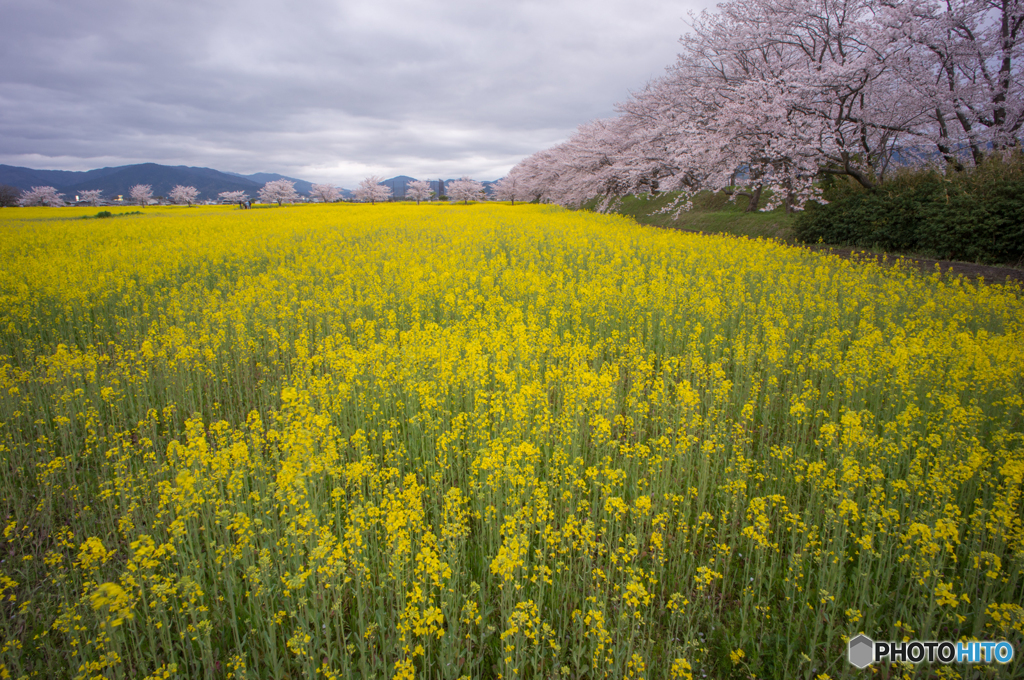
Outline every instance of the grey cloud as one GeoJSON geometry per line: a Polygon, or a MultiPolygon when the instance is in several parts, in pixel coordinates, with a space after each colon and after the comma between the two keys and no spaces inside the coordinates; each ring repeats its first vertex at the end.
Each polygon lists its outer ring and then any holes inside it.
{"type": "Polygon", "coordinates": [[[118,0],[1,0],[0,54],[8,67],[0,74],[0,163],[70,170],[141,161],[208,166],[241,172],[271,171],[352,186],[369,170],[384,174],[467,175],[494,180],[522,157],[567,137],[579,123],[614,114],[614,105],[672,62],[686,11],[711,4],[699,0],[667,6],[652,0],[479,3],[469,0],[435,3],[407,0],[364,2],[313,0],[299,4],[268,0],[218,2],[118,0]]]}

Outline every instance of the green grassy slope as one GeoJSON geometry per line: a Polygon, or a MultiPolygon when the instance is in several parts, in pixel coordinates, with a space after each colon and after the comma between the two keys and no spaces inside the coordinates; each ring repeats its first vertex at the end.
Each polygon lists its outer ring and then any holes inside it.
{"type": "MultiPolygon", "coordinates": [[[[771,238],[787,242],[793,242],[792,227],[794,215],[786,213],[784,208],[778,208],[770,212],[746,212],[748,201],[747,197],[738,197],[733,203],[723,193],[702,192],[693,198],[693,207],[676,215],[675,211],[663,212],[679,195],[674,192],[666,192],[653,197],[639,196],[629,196],[621,201],[615,212],[632,217],[643,224],[711,233],[724,233],[743,236],[771,238]]],[[[768,201],[768,192],[762,198],[762,207],[768,201]]]]}

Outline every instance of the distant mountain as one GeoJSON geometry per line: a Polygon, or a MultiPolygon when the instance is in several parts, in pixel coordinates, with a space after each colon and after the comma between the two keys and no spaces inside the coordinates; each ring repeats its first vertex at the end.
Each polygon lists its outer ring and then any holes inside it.
{"type": "MultiPolygon", "coordinates": [[[[39,170],[0,164],[0,184],[13,186],[25,191],[35,186],[53,186],[64,194],[65,200],[74,201],[76,194],[88,189],[101,190],[105,198],[114,199],[118,196],[128,197],[131,187],[137,184],[150,184],[155,197],[166,197],[175,185],[193,186],[200,191],[199,200],[216,199],[219,193],[229,191],[243,191],[253,198],[266,182],[284,179],[294,182],[296,191],[303,195],[309,195],[313,183],[304,180],[273,173],[262,172],[245,175],[232,172],[224,172],[204,167],[168,166],[153,163],[108,167],[86,171],[39,170]]],[[[410,176],[400,175],[384,180],[380,184],[391,187],[395,199],[404,199],[408,184],[416,179],[410,176]]],[[[439,179],[428,180],[437,197],[439,179]]],[[[347,199],[352,197],[351,191],[342,188],[342,196],[347,199]]],[[[488,190],[492,181],[481,181],[488,190]]],[[[443,180],[446,186],[456,179],[443,180]]]]}
{"type": "Polygon", "coordinates": [[[166,196],[175,185],[192,186],[199,190],[200,200],[215,199],[220,192],[242,190],[255,198],[255,193],[262,185],[207,168],[180,166],[164,166],[152,163],[121,167],[114,172],[97,179],[89,179],[58,188],[69,198],[77,192],[87,189],[101,189],[108,198],[117,195],[128,196],[131,187],[137,184],[151,184],[155,196],[166,196]]]}
{"type": "Polygon", "coordinates": [[[0,165],[0,183],[16,187],[20,189],[29,189],[34,186],[49,186],[60,187],[81,181],[99,178],[118,171],[119,167],[110,168],[110,167],[81,172],[52,170],[39,170],[14,166],[0,165]]]}
{"type": "Polygon", "coordinates": [[[258,190],[268,181],[284,178],[294,181],[297,192],[308,195],[311,186],[309,182],[271,173],[258,173],[246,176],[201,167],[179,166],[166,166],[153,163],[113,167],[80,172],[48,170],[37,170],[28,168],[0,165],[0,184],[6,184],[25,190],[35,186],[54,186],[65,195],[65,200],[73,200],[76,193],[90,189],[99,189],[107,199],[129,195],[131,186],[138,184],[151,184],[155,196],[166,196],[175,185],[193,186],[200,191],[199,200],[216,199],[220,192],[242,190],[255,199],[258,190]]]}

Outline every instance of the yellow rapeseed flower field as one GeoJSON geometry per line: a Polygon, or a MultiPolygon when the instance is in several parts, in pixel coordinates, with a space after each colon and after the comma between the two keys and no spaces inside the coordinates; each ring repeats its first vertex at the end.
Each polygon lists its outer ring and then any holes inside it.
{"type": "MultiPolygon", "coordinates": [[[[336,205],[246,210],[217,207],[145,209],[143,214],[91,220],[78,208],[0,210],[0,480],[4,520],[0,559],[0,677],[135,678],[836,678],[851,674],[845,640],[861,631],[877,639],[1008,638],[1024,653],[1024,530],[1022,526],[1024,321],[1022,290],[845,261],[774,243],[657,231],[618,217],[529,205],[336,205]]],[[[893,666],[889,678],[968,669],[893,666]]],[[[1019,656],[1001,673],[1024,673],[1019,656]]]]}

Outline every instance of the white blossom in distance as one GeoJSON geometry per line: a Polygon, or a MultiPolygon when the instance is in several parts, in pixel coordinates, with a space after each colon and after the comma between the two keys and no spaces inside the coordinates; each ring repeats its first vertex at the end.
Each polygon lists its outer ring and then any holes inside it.
{"type": "Polygon", "coordinates": [[[563,165],[562,144],[555,147],[537,152],[521,162],[511,170],[520,174],[525,184],[527,193],[527,200],[541,202],[548,202],[555,200],[553,194],[560,186],[560,171],[563,165]]]}
{"type": "Polygon", "coordinates": [[[176,185],[168,194],[169,198],[176,204],[186,204],[191,207],[200,193],[195,187],[189,186],[176,185]]]}
{"type": "Polygon", "coordinates": [[[414,200],[419,204],[421,200],[428,200],[433,196],[434,191],[430,186],[430,182],[423,180],[416,180],[408,183],[406,190],[406,197],[414,200]]]}
{"type": "Polygon", "coordinates": [[[237,203],[242,204],[249,198],[245,191],[237,190],[239,191],[232,191],[220,192],[218,195],[222,202],[229,203],[237,203]]]}
{"type": "Polygon", "coordinates": [[[331,203],[337,201],[341,196],[341,190],[333,185],[327,184],[313,184],[310,191],[310,198],[318,200],[323,203],[331,203]]]}
{"type": "Polygon", "coordinates": [[[20,206],[38,206],[59,207],[64,205],[63,197],[62,193],[57,192],[56,188],[49,186],[38,186],[22,193],[19,202],[20,206]]]}
{"type": "Polygon", "coordinates": [[[490,189],[493,196],[496,200],[505,201],[510,201],[513,206],[516,200],[523,201],[529,194],[528,183],[521,172],[514,170],[493,184],[490,189]]]}
{"type": "Polygon", "coordinates": [[[102,190],[86,190],[79,192],[78,203],[93,206],[97,206],[102,199],[102,190]]]}
{"type": "Polygon", "coordinates": [[[284,202],[294,202],[299,198],[299,194],[294,190],[294,182],[286,179],[281,179],[268,182],[258,191],[259,199],[266,203],[276,203],[280,206],[284,202]]]}
{"type": "Polygon", "coordinates": [[[147,205],[153,196],[153,191],[151,185],[145,184],[147,185],[138,184],[140,185],[133,185],[130,189],[129,194],[133,202],[137,203],[141,206],[147,205]]]}
{"type": "Polygon", "coordinates": [[[467,204],[471,200],[482,200],[484,192],[483,185],[479,182],[464,175],[461,179],[451,182],[446,189],[450,200],[455,201],[462,201],[467,204]]]}
{"type": "Polygon", "coordinates": [[[390,187],[381,184],[383,178],[375,175],[363,179],[354,193],[357,200],[365,202],[368,201],[372,204],[378,201],[387,201],[392,195],[392,191],[390,187]]]}

